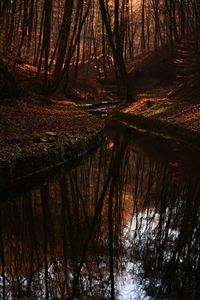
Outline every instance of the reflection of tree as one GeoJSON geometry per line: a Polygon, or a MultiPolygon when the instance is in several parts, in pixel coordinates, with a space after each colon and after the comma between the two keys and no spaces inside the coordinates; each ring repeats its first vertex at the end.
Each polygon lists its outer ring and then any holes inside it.
{"type": "Polygon", "coordinates": [[[95,155],[91,155],[82,165],[69,172],[62,171],[59,177],[42,185],[36,190],[6,203],[1,203],[0,226],[0,246],[1,292],[2,297],[28,297],[56,299],[114,299],[118,291],[119,280],[126,262],[142,261],[144,281],[148,293],[153,297],[160,299],[174,296],[183,299],[183,291],[189,299],[197,295],[200,267],[199,246],[200,242],[199,233],[199,186],[198,177],[188,169],[187,176],[181,178],[181,173],[176,170],[171,155],[155,155],[148,144],[132,142],[130,131],[112,133],[95,155]]]}
{"type": "MultiPolygon", "coordinates": [[[[62,174],[58,180],[44,184],[37,190],[28,195],[23,196],[2,206],[1,247],[1,267],[3,282],[3,296],[9,295],[20,297],[27,295],[32,296],[50,298],[59,296],[63,298],[86,297],[96,294],[106,299],[108,292],[106,287],[110,285],[109,270],[107,266],[108,249],[107,222],[106,211],[108,211],[111,224],[109,237],[112,239],[114,220],[118,213],[111,212],[117,207],[112,198],[120,166],[120,158],[124,148],[118,142],[112,149],[107,149],[107,142],[98,152],[96,156],[91,156],[84,165],[68,173],[62,174]],[[107,206],[107,198],[112,206],[107,206]],[[5,218],[9,214],[9,221],[5,218]]],[[[110,253],[113,246],[113,242],[110,242],[110,253]]]]}
{"type": "Polygon", "coordinates": [[[147,290],[151,295],[157,299],[187,299],[197,299],[199,296],[198,292],[199,286],[199,248],[200,244],[199,231],[199,201],[200,191],[199,180],[195,173],[192,177],[187,176],[184,181],[177,183],[173,183],[173,176],[170,176],[169,169],[165,168],[161,178],[159,187],[156,188],[157,193],[153,210],[149,207],[145,205],[142,215],[143,220],[139,222],[141,227],[135,226],[136,233],[139,237],[133,241],[133,249],[140,254],[140,258],[143,262],[144,272],[144,278],[148,278],[147,290]],[[140,230],[143,225],[143,231],[140,230]]]}

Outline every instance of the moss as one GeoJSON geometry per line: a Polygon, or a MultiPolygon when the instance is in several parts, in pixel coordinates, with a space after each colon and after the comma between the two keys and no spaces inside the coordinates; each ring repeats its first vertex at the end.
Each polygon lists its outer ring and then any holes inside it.
{"type": "Polygon", "coordinates": [[[6,185],[7,181],[6,177],[7,178],[5,175],[6,175],[5,168],[5,163],[1,161],[0,162],[0,189],[6,185]]]}
{"type": "Polygon", "coordinates": [[[50,164],[56,164],[59,158],[59,149],[50,148],[47,152],[47,156],[50,164]]]}
{"type": "Polygon", "coordinates": [[[0,191],[2,191],[7,183],[14,183],[24,178],[38,175],[60,166],[62,164],[67,163],[71,165],[79,160],[92,150],[98,146],[102,140],[102,134],[103,133],[99,132],[94,135],[90,136],[87,138],[82,138],[78,139],[75,143],[70,143],[62,144],[54,148],[49,149],[39,153],[27,156],[19,156],[14,158],[13,161],[8,161],[4,163],[0,161],[0,191]]]}

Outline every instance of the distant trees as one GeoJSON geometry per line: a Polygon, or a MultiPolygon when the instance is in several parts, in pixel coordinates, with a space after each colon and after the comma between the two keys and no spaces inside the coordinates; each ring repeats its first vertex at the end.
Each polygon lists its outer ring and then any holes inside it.
{"type": "Polygon", "coordinates": [[[160,47],[169,43],[173,49],[174,44],[180,40],[192,34],[196,45],[197,63],[199,64],[200,15],[200,0],[142,0],[137,4],[132,0],[29,0],[0,0],[0,55],[12,59],[14,67],[21,61],[34,65],[37,69],[37,75],[44,80],[44,87],[43,92],[47,96],[50,89],[55,90],[59,87],[67,89],[69,78],[77,79],[80,66],[94,64],[100,77],[107,78],[109,69],[116,70],[117,78],[125,88],[127,96],[132,93],[129,82],[127,71],[127,63],[137,55],[160,47]]]}

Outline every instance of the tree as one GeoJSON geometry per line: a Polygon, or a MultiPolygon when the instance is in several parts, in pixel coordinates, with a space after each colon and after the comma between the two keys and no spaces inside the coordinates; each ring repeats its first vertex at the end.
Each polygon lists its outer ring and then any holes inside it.
{"type": "Polygon", "coordinates": [[[109,43],[112,50],[112,52],[115,64],[119,72],[121,79],[126,90],[125,92],[126,94],[126,99],[127,103],[130,100],[131,96],[131,92],[129,80],[128,76],[123,55],[123,49],[120,37],[120,33],[119,12],[119,0],[115,0],[114,5],[114,28],[112,31],[111,23],[111,19],[109,14],[109,10],[108,3],[103,0],[99,0],[101,13],[102,15],[102,19],[105,26],[108,38],[109,43]]]}

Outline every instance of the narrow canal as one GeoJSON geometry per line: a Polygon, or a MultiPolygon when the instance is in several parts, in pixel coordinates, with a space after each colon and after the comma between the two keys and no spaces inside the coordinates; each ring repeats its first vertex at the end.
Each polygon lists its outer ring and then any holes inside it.
{"type": "Polygon", "coordinates": [[[73,169],[62,168],[59,173],[36,186],[29,191],[1,196],[0,209],[0,299],[110,299],[129,300],[152,299],[200,299],[200,180],[198,155],[180,145],[150,137],[136,134],[125,127],[113,124],[108,130],[101,147],[73,169]]]}

